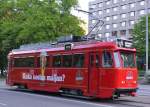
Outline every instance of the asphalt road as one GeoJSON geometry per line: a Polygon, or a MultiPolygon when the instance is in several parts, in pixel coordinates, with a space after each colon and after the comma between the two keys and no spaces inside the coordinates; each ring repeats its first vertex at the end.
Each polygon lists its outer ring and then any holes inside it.
{"type": "Polygon", "coordinates": [[[139,85],[139,90],[136,97],[123,97],[113,101],[111,100],[104,100],[96,99],[94,100],[82,98],[77,98],[62,96],[58,94],[55,94],[43,92],[35,92],[27,90],[19,90],[13,87],[9,87],[5,85],[4,81],[0,81],[0,107],[150,107],[150,85],[139,85]]]}

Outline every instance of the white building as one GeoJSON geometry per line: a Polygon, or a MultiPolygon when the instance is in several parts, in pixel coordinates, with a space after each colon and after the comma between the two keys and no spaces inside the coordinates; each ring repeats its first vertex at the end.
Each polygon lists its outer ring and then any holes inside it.
{"type": "MultiPolygon", "coordinates": [[[[109,37],[114,36],[119,37],[132,38],[131,32],[132,32],[133,27],[134,23],[136,23],[140,18],[142,16],[146,14],[145,5],[146,7],[146,0],[96,0],[89,3],[89,11],[93,13],[89,15],[89,24],[88,28],[90,32],[91,28],[96,24],[97,21],[96,18],[97,17],[100,19],[104,20],[105,23],[101,29],[95,28],[92,32],[92,33],[90,34],[95,35],[95,34],[101,37],[109,37]]],[[[150,0],[148,0],[148,8],[150,14],[150,0]]]]}

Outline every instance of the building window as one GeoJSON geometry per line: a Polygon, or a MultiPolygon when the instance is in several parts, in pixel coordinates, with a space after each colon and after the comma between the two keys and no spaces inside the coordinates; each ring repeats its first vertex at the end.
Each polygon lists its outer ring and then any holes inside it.
{"type": "Polygon", "coordinates": [[[121,18],[126,18],[126,14],[124,12],[122,15],[121,13],[121,18]]]}
{"type": "Polygon", "coordinates": [[[110,13],[110,9],[106,9],[106,13],[110,13]]]}
{"type": "Polygon", "coordinates": [[[134,25],[135,23],[134,19],[133,21],[132,19],[130,22],[129,20],[129,25],[134,25]]]}
{"type": "Polygon", "coordinates": [[[113,16],[113,20],[119,19],[118,18],[118,17],[119,16],[115,15],[113,16]]]}
{"type": "Polygon", "coordinates": [[[102,34],[98,34],[98,37],[102,37],[102,34]]]}
{"type": "Polygon", "coordinates": [[[94,10],[92,9],[96,8],[96,4],[92,4],[90,7],[90,10],[94,10]]]}
{"type": "Polygon", "coordinates": [[[99,11],[99,15],[102,15],[102,11],[99,11]]]}
{"type": "Polygon", "coordinates": [[[110,17],[106,17],[106,21],[110,21],[110,17]]]}
{"type": "Polygon", "coordinates": [[[92,20],[92,24],[95,24],[96,22],[96,20],[92,20]]]}
{"type": "Polygon", "coordinates": [[[113,25],[113,28],[117,28],[117,24],[115,22],[113,25]]]}
{"type": "Polygon", "coordinates": [[[144,15],[145,14],[145,10],[140,10],[139,13],[140,15],[144,15]]]}
{"type": "Polygon", "coordinates": [[[92,15],[95,16],[97,15],[97,12],[93,12],[92,15]]]}
{"type": "Polygon", "coordinates": [[[124,10],[127,9],[127,5],[123,5],[120,7],[124,10]]]}
{"type": "Polygon", "coordinates": [[[106,5],[110,5],[111,1],[112,0],[108,0],[107,2],[106,0],[106,5]]]}
{"type": "Polygon", "coordinates": [[[124,27],[126,26],[126,22],[121,22],[121,26],[124,27]]]}
{"type": "Polygon", "coordinates": [[[114,5],[115,4],[118,3],[118,0],[113,0],[114,5]]]}
{"type": "Polygon", "coordinates": [[[110,29],[110,25],[106,25],[106,29],[110,29]]]}
{"type": "Polygon", "coordinates": [[[113,9],[114,13],[116,11],[118,11],[118,7],[114,7],[113,9]]]}
{"type": "Polygon", "coordinates": [[[120,35],[126,35],[126,30],[121,30],[120,33],[120,35]]]}
{"type": "Polygon", "coordinates": [[[130,16],[135,16],[135,12],[130,12],[130,16]]]}
{"type": "Polygon", "coordinates": [[[101,33],[97,35],[96,38],[97,40],[101,39],[102,35],[101,33]]]}
{"type": "Polygon", "coordinates": [[[141,1],[140,2],[141,7],[142,6],[145,5],[145,1],[143,0],[141,1]]]}
{"type": "Polygon", "coordinates": [[[110,33],[105,33],[105,36],[108,37],[110,36],[110,33]]]}
{"type": "Polygon", "coordinates": [[[117,36],[117,31],[113,31],[112,34],[112,36],[117,36]]]}
{"type": "Polygon", "coordinates": [[[100,3],[99,2],[98,7],[102,7],[102,5],[104,4],[100,3]]]}
{"type": "Polygon", "coordinates": [[[130,8],[134,8],[135,7],[135,3],[131,3],[130,6],[130,8]]]}

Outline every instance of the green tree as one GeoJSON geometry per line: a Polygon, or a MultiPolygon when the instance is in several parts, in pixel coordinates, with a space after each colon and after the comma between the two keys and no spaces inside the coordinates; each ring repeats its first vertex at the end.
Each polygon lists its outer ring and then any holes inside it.
{"type": "Polygon", "coordinates": [[[58,37],[61,36],[71,35],[76,35],[80,36],[85,34],[84,30],[80,27],[80,24],[84,22],[71,14],[71,9],[78,4],[77,0],[0,0],[0,69],[2,72],[5,68],[6,70],[7,62],[6,58],[8,53],[13,49],[18,47],[23,44],[33,43],[49,41],[54,40],[58,37]]]}
{"type": "MultiPolygon", "coordinates": [[[[146,33],[146,17],[145,16],[141,18],[134,26],[133,33],[132,31],[133,35],[133,39],[134,43],[133,41],[134,45],[133,43],[134,46],[137,50],[138,55],[140,56],[144,56],[145,55],[146,47],[146,41],[145,37],[146,33]]],[[[149,30],[149,54],[150,52],[150,14],[149,17],[149,24],[148,22],[149,30]]]]}

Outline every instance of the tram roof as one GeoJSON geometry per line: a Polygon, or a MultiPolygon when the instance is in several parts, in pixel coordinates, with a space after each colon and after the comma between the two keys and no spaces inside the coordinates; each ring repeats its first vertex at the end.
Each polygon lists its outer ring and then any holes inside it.
{"type": "MultiPolygon", "coordinates": [[[[69,43],[72,45],[72,49],[69,51],[82,50],[87,50],[96,48],[111,49],[117,50],[132,51],[137,51],[134,49],[126,48],[118,47],[116,43],[112,42],[108,42],[92,41],[83,41],[85,42],[81,42],[69,43]]],[[[65,51],[67,52],[64,47],[66,43],[64,44],[58,44],[52,47],[48,47],[36,49],[23,49],[11,50],[13,51],[9,54],[24,54],[33,53],[37,53],[43,51],[43,50],[49,52],[65,51]]]]}

